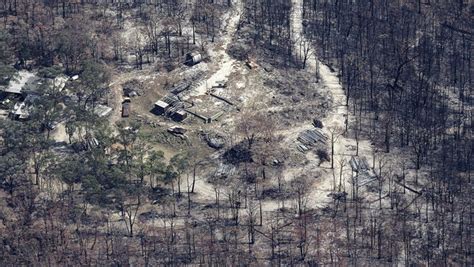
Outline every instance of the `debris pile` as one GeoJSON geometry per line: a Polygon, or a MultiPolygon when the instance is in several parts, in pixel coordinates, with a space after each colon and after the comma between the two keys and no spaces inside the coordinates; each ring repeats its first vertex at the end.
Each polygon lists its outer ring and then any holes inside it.
{"type": "Polygon", "coordinates": [[[175,126],[168,128],[167,131],[172,134],[181,138],[186,138],[185,134],[187,131],[187,129],[178,126],[175,126]]]}
{"type": "Polygon", "coordinates": [[[321,132],[321,131],[317,129],[314,129],[310,130],[306,130],[300,133],[297,139],[301,144],[298,144],[297,148],[302,152],[305,152],[311,149],[309,148],[315,146],[318,142],[324,145],[328,145],[327,144],[328,137],[321,132]]]}
{"type": "Polygon", "coordinates": [[[218,150],[219,149],[223,148],[225,145],[225,140],[224,136],[221,135],[216,133],[204,133],[203,136],[205,141],[208,145],[210,147],[218,150]]]}
{"type": "Polygon", "coordinates": [[[227,178],[235,174],[237,170],[236,170],[235,166],[233,166],[229,164],[219,163],[219,164],[215,172],[215,177],[222,179],[227,178]]]}
{"type": "Polygon", "coordinates": [[[108,106],[100,104],[98,105],[97,105],[93,108],[93,112],[99,117],[103,117],[107,116],[112,112],[112,108],[108,106]]]}
{"type": "Polygon", "coordinates": [[[72,144],[72,148],[77,152],[83,151],[87,151],[96,148],[98,148],[100,145],[99,141],[95,138],[90,136],[85,137],[83,140],[72,144]]]}
{"type": "Polygon", "coordinates": [[[351,168],[356,172],[361,172],[368,171],[370,168],[367,161],[365,157],[352,156],[350,162],[351,168]]]}
{"type": "Polygon", "coordinates": [[[182,81],[178,83],[173,85],[170,89],[171,93],[177,95],[181,94],[181,93],[190,89],[192,82],[190,81],[182,81]]]}
{"type": "Polygon", "coordinates": [[[358,187],[360,187],[368,184],[371,183],[377,179],[377,177],[372,169],[370,168],[366,158],[357,156],[352,156],[350,161],[349,162],[353,172],[357,173],[356,174],[355,178],[356,178],[353,182],[357,184],[358,187]]]}
{"type": "Polygon", "coordinates": [[[212,88],[226,88],[227,86],[227,82],[226,80],[222,80],[220,81],[216,81],[215,85],[212,86],[212,88]]]}
{"type": "Polygon", "coordinates": [[[257,62],[256,64],[255,60],[248,58],[250,59],[247,59],[245,63],[248,68],[250,69],[254,69],[258,67],[257,62]]]}
{"type": "Polygon", "coordinates": [[[127,97],[133,97],[142,95],[143,86],[142,82],[139,81],[135,79],[134,79],[127,82],[122,85],[123,89],[123,95],[127,97]]]}

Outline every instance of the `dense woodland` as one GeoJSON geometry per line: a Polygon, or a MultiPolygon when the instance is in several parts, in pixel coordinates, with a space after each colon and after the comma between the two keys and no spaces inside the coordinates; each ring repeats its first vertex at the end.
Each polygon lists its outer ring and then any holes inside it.
{"type": "MultiPolygon", "coordinates": [[[[129,67],[134,70],[150,68],[163,72],[177,70],[185,53],[196,50],[204,52],[222,35],[222,17],[237,2],[229,0],[128,0],[0,0],[0,85],[7,85],[15,76],[16,69],[36,69],[41,78],[47,80],[60,74],[80,75],[80,80],[69,89],[78,99],[65,106],[65,92],[48,85],[39,89],[43,95],[28,122],[0,120],[0,266],[29,265],[222,265],[358,265],[367,266],[403,265],[472,266],[472,159],[473,51],[474,7],[470,1],[303,0],[304,33],[310,43],[303,42],[295,49],[290,24],[292,0],[243,0],[244,8],[230,52],[237,58],[243,54],[266,62],[276,69],[305,69],[307,58],[316,56],[338,74],[346,94],[349,113],[343,135],[357,139],[368,138],[376,149],[372,164],[379,180],[372,188],[375,201],[357,188],[334,187],[331,202],[321,209],[308,209],[308,180],[302,176],[277,188],[283,207],[268,215],[262,211],[265,179],[281,179],[264,172],[269,151],[275,149],[272,123],[264,118],[250,115],[236,129],[241,142],[228,153],[237,153],[242,173],[225,181],[214,178],[215,202],[203,207],[192,201],[196,172],[206,164],[189,149],[166,161],[163,152],[151,149],[150,137],[137,130],[144,126],[138,123],[112,128],[106,118],[99,118],[90,110],[107,95],[112,72],[129,67]],[[50,134],[51,122],[64,121],[73,152],[60,152],[50,134]],[[117,33],[131,23],[141,26],[141,34],[132,33],[126,41],[117,33]],[[263,163],[247,162],[245,152],[258,155],[263,163]],[[389,167],[388,154],[397,158],[389,167]],[[99,145],[89,145],[95,139],[99,145]]],[[[334,162],[330,168],[344,168],[343,163],[334,162]]]]}
{"type": "MultiPolygon", "coordinates": [[[[352,234],[344,240],[348,255],[357,258],[384,257],[390,261],[402,246],[406,248],[405,265],[413,264],[415,258],[446,265],[471,258],[471,249],[463,244],[471,234],[468,221],[472,224],[471,177],[473,142],[472,144],[472,30],[474,23],[472,17],[473,7],[465,1],[357,1],[309,1],[304,1],[303,10],[305,33],[318,49],[316,54],[337,72],[345,89],[350,112],[356,115],[352,122],[347,124],[346,131],[357,140],[363,136],[369,137],[384,154],[392,150],[403,151],[408,157],[392,170],[380,170],[381,176],[386,176],[381,183],[405,182],[406,169],[410,164],[416,170],[427,169],[426,180],[419,181],[416,173],[414,183],[422,190],[420,206],[413,211],[408,208],[414,203],[402,203],[398,192],[390,192],[391,211],[374,211],[372,206],[363,199],[350,199],[352,212],[347,212],[347,221],[341,221],[352,234]],[[421,243],[416,249],[411,247],[413,239],[421,243]],[[364,240],[369,232],[371,240],[364,240]],[[421,210],[426,208],[425,214],[421,214],[421,210]]],[[[263,2],[251,1],[255,8],[258,4],[265,17],[252,16],[256,25],[255,40],[262,40],[261,45],[272,50],[276,44],[286,54],[288,61],[297,58],[303,66],[306,56],[304,43],[301,51],[291,51],[289,21],[287,10],[288,1],[263,2]],[[282,35],[284,40],[277,41],[277,37],[282,35]]]]}
{"type": "MultiPolygon", "coordinates": [[[[467,221],[472,223],[472,191],[471,176],[473,143],[472,138],[472,93],[473,86],[472,51],[473,6],[465,1],[304,1],[305,30],[318,48],[318,55],[337,69],[346,92],[348,103],[356,118],[349,132],[355,136],[367,134],[386,153],[398,148],[412,156],[406,164],[414,164],[416,171],[425,167],[429,171],[425,181],[418,181],[424,193],[426,213],[416,224],[407,208],[397,208],[388,217],[370,218],[378,221],[379,227],[391,223],[400,223],[401,229],[394,231],[393,226],[385,226],[395,232],[384,234],[388,246],[409,246],[408,240],[419,239],[423,245],[420,250],[407,250],[414,256],[443,265],[453,264],[453,259],[468,259],[472,253],[469,245],[465,246],[463,241],[471,235],[467,221]]],[[[404,179],[403,170],[397,170],[393,179],[404,179]]],[[[386,256],[391,257],[391,251],[386,256]]]]}

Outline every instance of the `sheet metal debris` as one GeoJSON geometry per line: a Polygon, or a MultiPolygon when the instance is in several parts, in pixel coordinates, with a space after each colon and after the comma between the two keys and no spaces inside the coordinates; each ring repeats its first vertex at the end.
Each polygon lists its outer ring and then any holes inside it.
{"type": "Polygon", "coordinates": [[[306,130],[300,133],[297,139],[301,144],[298,144],[297,149],[303,152],[309,151],[311,147],[315,146],[318,142],[324,145],[327,145],[328,137],[319,130],[317,129],[312,129],[310,130],[306,130]]]}

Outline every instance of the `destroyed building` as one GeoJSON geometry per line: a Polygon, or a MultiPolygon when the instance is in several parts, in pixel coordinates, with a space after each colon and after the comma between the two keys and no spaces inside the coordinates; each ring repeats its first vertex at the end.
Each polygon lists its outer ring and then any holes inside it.
{"type": "Polygon", "coordinates": [[[349,162],[353,173],[355,173],[355,178],[357,179],[353,182],[355,183],[360,187],[368,184],[371,183],[377,179],[377,177],[373,170],[370,168],[366,158],[357,156],[352,156],[349,162]]]}
{"type": "Polygon", "coordinates": [[[297,145],[297,149],[303,152],[309,151],[311,146],[312,147],[318,144],[319,143],[325,146],[327,145],[328,137],[318,129],[313,129],[309,130],[306,130],[300,133],[297,139],[297,140],[301,143],[297,145]]]}
{"type": "Polygon", "coordinates": [[[181,94],[183,92],[189,90],[191,86],[191,81],[182,81],[178,83],[173,85],[170,90],[172,94],[177,95],[181,94]]]}
{"type": "Polygon", "coordinates": [[[16,79],[10,81],[8,85],[9,86],[4,87],[2,91],[8,94],[26,95],[28,92],[35,91],[42,83],[41,84],[41,79],[33,73],[28,71],[18,71],[16,79]]]}
{"type": "Polygon", "coordinates": [[[112,112],[112,108],[108,106],[100,104],[98,105],[96,105],[93,109],[94,114],[95,114],[99,117],[103,117],[107,116],[112,112]]]}
{"type": "Polygon", "coordinates": [[[40,98],[38,95],[32,94],[28,94],[30,95],[27,95],[23,102],[20,102],[16,103],[10,113],[11,118],[17,120],[26,120],[29,118],[34,106],[40,98]]]}

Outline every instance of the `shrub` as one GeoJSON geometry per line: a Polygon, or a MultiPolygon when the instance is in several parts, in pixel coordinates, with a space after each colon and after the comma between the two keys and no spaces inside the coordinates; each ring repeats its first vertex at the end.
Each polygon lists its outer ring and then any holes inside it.
{"type": "Polygon", "coordinates": [[[330,159],[329,155],[327,151],[322,149],[318,149],[316,152],[317,155],[320,161],[319,165],[320,164],[321,164],[326,161],[329,162],[330,160],[330,159]]]}
{"type": "Polygon", "coordinates": [[[313,122],[314,127],[322,129],[323,127],[323,123],[318,119],[314,119],[313,122]]]}

